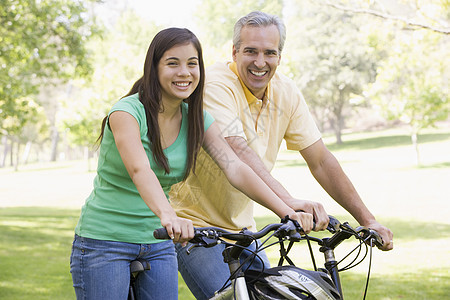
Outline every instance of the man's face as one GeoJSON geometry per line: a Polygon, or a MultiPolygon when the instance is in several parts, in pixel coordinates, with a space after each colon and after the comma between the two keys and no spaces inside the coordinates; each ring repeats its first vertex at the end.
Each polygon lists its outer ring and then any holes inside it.
{"type": "Polygon", "coordinates": [[[275,73],[276,69],[280,62],[281,57],[278,49],[280,37],[277,27],[274,25],[263,27],[258,27],[246,26],[241,29],[241,41],[240,48],[236,49],[233,45],[233,60],[236,62],[239,75],[243,82],[256,98],[262,99],[269,82],[275,73]]]}

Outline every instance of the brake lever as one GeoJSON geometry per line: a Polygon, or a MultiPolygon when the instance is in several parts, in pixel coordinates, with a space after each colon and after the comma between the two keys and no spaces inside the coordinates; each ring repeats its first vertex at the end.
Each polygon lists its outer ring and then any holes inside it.
{"type": "Polygon", "coordinates": [[[372,236],[373,241],[374,239],[374,244],[379,248],[383,246],[383,242],[384,243],[382,238],[379,234],[379,233],[372,229],[369,229],[370,232],[372,236]]]}
{"type": "Polygon", "coordinates": [[[371,240],[372,240],[373,244],[377,246],[378,248],[382,247],[383,243],[383,240],[379,234],[374,230],[369,228],[363,227],[365,226],[361,226],[356,228],[356,231],[360,237],[364,240],[368,239],[371,240]]]}
{"type": "Polygon", "coordinates": [[[190,242],[193,244],[187,249],[186,250],[187,254],[190,254],[193,248],[197,247],[201,247],[208,248],[212,247],[220,243],[220,240],[203,236],[201,237],[197,237],[193,239],[190,242]]]}
{"type": "Polygon", "coordinates": [[[188,242],[192,244],[186,251],[189,255],[193,248],[198,247],[210,248],[220,243],[219,236],[217,232],[213,230],[200,230],[196,229],[194,233],[194,238],[188,242]]]}
{"type": "Polygon", "coordinates": [[[282,220],[284,224],[277,229],[274,234],[275,237],[282,238],[287,237],[289,240],[294,241],[299,241],[301,240],[301,236],[300,232],[303,232],[303,230],[297,221],[289,219],[287,215],[286,218],[282,220]]]}
{"type": "Polygon", "coordinates": [[[329,223],[327,227],[327,229],[329,232],[334,234],[334,233],[338,232],[341,228],[341,223],[334,217],[329,215],[329,223]]]}

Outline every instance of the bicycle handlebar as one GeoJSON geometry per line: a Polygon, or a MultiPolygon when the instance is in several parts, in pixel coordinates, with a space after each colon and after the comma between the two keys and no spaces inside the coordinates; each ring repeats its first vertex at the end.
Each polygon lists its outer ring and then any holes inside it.
{"type": "MultiPolygon", "coordinates": [[[[303,239],[300,234],[302,230],[298,223],[285,217],[280,223],[269,224],[259,231],[253,232],[245,228],[238,233],[228,231],[224,229],[216,227],[200,227],[194,228],[194,238],[189,241],[200,246],[207,247],[211,247],[217,244],[220,237],[224,238],[242,243],[243,244],[248,243],[247,247],[252,241],[263,237],[272,231],[275,231],[274,236],[280,238],[287,238],[294,241],[299,241],[303,239]]],[[[341,224],[334,216],[329,216],[330,221],[328,225],[327,230],[334,235],[327,240],[327,246],[334,248],[344,240],[352,236],[358,235],[362,239],[368,240],[372,239],[376,246],[381,247],[383,243],[382,239],[376,231],[362,226],[354,229],[347,223],[341,224]]],[[[156,239],[170,239],[165,228],[157,228],[153,234],[156,239]]],[[[320,244],[323,244],[323,239],[312,238],[320,244]]]]}
{"type": "MultiPolygon", "coordinates": [[[[213,238],[215,239],[221,237],[226,238],[230,240],[236,241],[240,241],[248,239],[248,237],[256,238],[260,238],[268,234],[268,232],[278,229],[280,226],[285,225],[282,223],[276,223],[268,225],[261,230],[257,232],[252,232],[244,228],[239,233],[231,232],[221,228],[215,227],[194,227],[194,237],[191,241],[195,242],[196,238],[201,237],[213,238]]],[[[164,228],[158,228],[153,232],[153,236],[157,239],[170,239],[166,229],[164,228]]]]}
{"type": "MultiPolygon", "coordinates": [[[[192,245],[186,250],[188,254],[195,247],[212,247],[221,242],[225,242],[227,246],[223,253],[225,262],[229,263],[231,273],[231,266],[235,266],[235,262],[239,260],[241,252],[255,240],[261,238],[274,231],[268,238],[259,245],[261,250],[277,243],[280,243],[280,258],[278,266],[283,266],[283,259],[293,265],[293,262],[288,258],[288,253],[293,243],[303,240],[307,240],[315,272],[319,270],[316,265],[310,241],[316,242],[320,247],[319,251],[325,255],[325,262],[324,266],[329,273],[340,294],[342,295],[342,288],[340,284],[339,272],[352,268],[362,262],[365,258],[368,252],[367,244],[375,245],[380,248],[383,244],[383,240],[375,230],[361,226],[356,228],[351,227],[347,222],[341,224],[336,218],[329,216],[330,221],[326,229],[333,234],[329,237],[320,238],[306,235],[302,236],[304,232],[297,222],[286,217],[281,222],[267,225],[259,231],[255,232],[250,231],[244,227],[239,233],[231,232],[221,228],[215,227],[208,227],[194,228],[194,238],[189,241],[192,245]],[[353,236],[359,240],[359,245],[349,252],[342,260],[336,261],[334,255],[333,250],[343,241],[353,236]],[[338,268],[341,262],[359,248],[358,253],[351,263],[342,268],[338,268]],[[356,262],[361,250],[361,246],[366,243],[366,252],[360,260],[356,262]],[[262,247],[272,236],[276,237],[280,240],[267,246],[262,247]],[[220,238],[236,241],[235,246],[228,243],[220,238]],[[284,244],[285,240],[290,240],[289,246],[285,249],[284,244]]],[[[165,228],[159,228],[154,231],[154,237],[158,239],[170,239],[165,228]]],[[[367,277],[364,299],[367,291],[372,255],[372,249],[370,253],[369,271],[367,277]]],[[[231,275],[232,277],[242,267],[242,263],[231,275]]],[[[258,256],[258,244],[257,249],[254,255],[258,256]]]]}

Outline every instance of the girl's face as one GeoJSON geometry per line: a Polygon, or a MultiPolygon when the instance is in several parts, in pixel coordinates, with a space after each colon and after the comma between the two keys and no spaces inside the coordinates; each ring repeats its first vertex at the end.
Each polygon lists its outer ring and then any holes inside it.
{"type": "Polygon", "coordinates": [[[162,88],[162,99],[168,101],[177,100],[179,101],[188,98],[196,88],[199,82],[200,74],[199,60],[197,51],[191,42],[190,44],[178,45],[166,51],[158,63],[158,79],[162,88]]]}

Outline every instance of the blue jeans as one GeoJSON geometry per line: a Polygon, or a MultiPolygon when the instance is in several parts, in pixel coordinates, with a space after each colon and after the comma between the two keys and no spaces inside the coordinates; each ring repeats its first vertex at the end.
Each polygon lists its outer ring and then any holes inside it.
{"type": "MultiPolygon", "coordinates": [[[[224,263],[222,253],[225,248],[225,244],[219,244],[210,248],[198,247],[193,248],[189,255],[185,250],[192,245],[189,243],[186,247],[181,247],[180,243],[175,245],[178,259],[178,269],[187,285],[190,290],[197,300],[209,299],[214,296],[214,292],[220,289],[226,282],[230,275],[228,264],[224,263]]],[[[257,252],[262,261],[256,257],[249,269],[261,270],[263,267],[266,269],[270,268],[270,263],[264,251],[257,252]]],[[[251,254],[249,251],[243,251],[240,257],[241,264],[251,254]]],[[[247,268],[252,260],[251,259],[244,264],[243,269],[247,268]]],[[[247,248],[254,251],[256,246],[253,243],[247,248]]]]}
{"type": "Polygon", "coordinates": [[[144,259],[150,263],[151,269],[140,273],[136,280],[136,293],[137,299],[163,299],[167,300],[178,299],[178,276],[176,255],[173,242],[169,241],[152,244],[135,244],[120,242],[99,240],[82,237],[75,235],[70,262],[73,283],[77,299],[97,299],[126,300],[128,295],[130,278],[130,262],[136,259],[144,259]]]}

